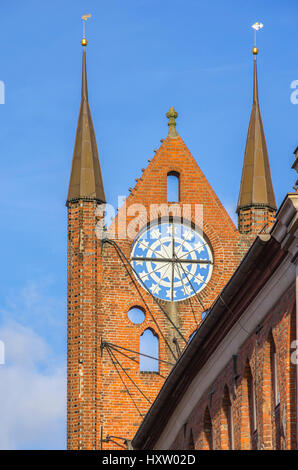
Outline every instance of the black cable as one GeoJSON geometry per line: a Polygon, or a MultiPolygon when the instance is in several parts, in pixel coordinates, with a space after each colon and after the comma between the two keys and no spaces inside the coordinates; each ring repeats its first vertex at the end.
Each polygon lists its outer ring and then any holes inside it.
{"type": "MultiPolygon", "coordinates": [[[[176,361],[178,359],[175,354],[164,335],[163,334],[149,307],[147,303],[141,293],[135,279],[131,276],[131,274],[127,268],[127,267],[124,262],[119,253],[118,253],[120,260],[121,260],[123,265],[130,277],[140,296],[146,307],[159,332],[164,341],[171,353],[175,360],[176,361]]],[[[116,245],[116,249],[118,248],[117,244],[114,245],[116,245]]],[[[108,243],[109,242],[111,241],[107,239],[108,243]]]]}
{"type": "Polygon", "coordinates": [[[108,353],[110,357],[111,361],[115,368],[119,376],[121,381],[125,388],[133,403],[138,412],[141,417],[142,419],[144,415],[142,414],[134,400],[127,386],[122,378],[120,373],[117,368],[115,363],[114,362],[111,354],[109,349],[107,348],[108,353]]]}
{"type": "MultiPolygon", "coordinates": [[[[191,302],[191,297],[188,298],[188,299],[192,312],[196,326],[197,328],[198,326],[198,322],[196,318],[192,303],[191,302]]],[[[182,275],[181,277],[180,273],[178,269],[178,273],[181,280],[181,283],[184,289],[184,291],[185,293],[185,289],[183,285],[182,275]]],[[[183,268],[182,264],[180,263],[182,267],[183,268]]],[[[204,310],[204,307],[203,308],[204,310]]]]}
{"type": "Polygon", "coordinates": [[[123,444],[120,444],[112,439],[112,438],[107,437],[105,441],[103,442],[111,442],[118,446],[119,447],[123,449],[127,450],[127,447],[122,445],[123,444]]]}
{"type": "MultiPolygon", "coordinates": [[[[113,351],[117,352],[127,358],[131,360],[139,365],[139,361],[136,360],[132,358],[126,354],[121,351],[120,351],[116,348],[112,346],[110,346],[110,349],[115,350],[113,351]]],[[[156,374],[157,374],[161,377],[165,379],[167,378],[160,373],[161,372],[156,372],[156,374]]]]}
{"type": "MultiPolygon", "coordinates": [[[[228,311],[230,311],[230,313],[234,314],[234,313],[231,308],[227,305],[223,298],[222,297],[220,292],[218,296],[218,297],[222,302],[228,311]]],[[[246,332],[244,333],[250,334],[241,324],[240,319],[236,320],[236,324],[237,322],[241,328],[246,332]]],[[[203,283],[207,285],[207,283],[206,282],[202,280],[203,283]]],[[[190,281],[189,281],[191,285],[193,290],[195,290],[194,289],[190,281]]],[[[201,306],[202,304],[200,300],[201,306]]],[[[205,308],[204,305],[203,308],[205,308]]]]}
{"type": "Polygon", "coordinates": [[[174,338],[173,341],[174,345],[175,344],[177,351],[177,353],[179,357],[181,356],[181,352],[177,338],[174,338]]]}
{"type": "MultiPolygon", "coordinates": [[[[157,300],[155,298],[139,276],[138,275],[138,274],[133,267],[132,267],[127,258],[117,243],[112,240],[106,238],[101,241],[106,242],[116,246],[122,254],[128,264],[135,273],[138,278],[141,282],[145,289],[151,296],[157,304],[162,311],[173,325],[176,330],[186,343],[187,345],[187,342],[182,334],[178,329],[173,323],[157,300]]],[[[227,305],[221,295],[220,293],[218,296],[226,308],[233,314],[235,314],[234,313],[231,308],[227,305]]],[[[177,359],[170,346],[166,340],[165,339],[163,335],[162,335],[175,360],[177,360],[177,359]]],[[[248,335],[249,333],[241,324],[240,320],[238,319],[236,322],[248,335]]],[[[195,292],[198,299],[204,310],[205,306],[202,302],[199,298],[197,293],[195,292]]],[[[156,324],[157,324],[148,306],[147,307],[148,309],[156,324]]],[[[203,283],[207,285],[207,283],[206,282],[202,280],[203,283]]],[[[194,289],[191,283],[190,283],[192,287],[193,291],[194,289]]],[[[144,302],[145,304],[145,302],[142,296],[141,296],[144,302]]],[[[141,295],[138,289],[137,289],[140,295],[141,295]]]]}
{"type": "Polygon", "coordinates": [[[132,349],[125,348],[125,347],[113,344],[114,343],[107,342],[108,345],[113,347],[115,348],[119,348],[135,354],[136,354],[153,359],[154,359],[157,361],[162,362],[169,365],[174,366],[175,364],[169,362],[146,354],[131,350],[132,349]]]}
{"type": "Polygon", "coordinates": [[[147,292],[152,297],[154,301],[158,306],[172,325],[184,340],[186,343],[186,341],[182,334],[175,325],[170,318],[167,313],[159,303],[155,297],[148,288],[143,281],[137,272],[131,264],[126,256],[122,250],[116,242],[112,240],[107,239],[106,241],[109,243],[114,244],[118,249],[131,269],[132,269],[136,276],[142,284],[142,285],[147,292]]]}
{"type": "Polygon", "coordinates": [[[117,247],[124,258],[142,284],[145,290],[147,291],[164,314],[168,320],[175,329],[180,336],[184,341],[187,345],[187,340],[185,339],[183,335],[177,327],[170,318],[166,311],[165,311],[161,305],[145,284],[140,277],[137,272],[130,263],[126,256],[123,252],[121,248],[119,246],[115,241],[109,239],[105,239],[104,242],[106,242],[116,246],[117,247]]]}
{"type": "Polygon", "coordinates": [[[191,297],[189,297],[189,303],[191,308],[195,323],[196,323],[196,329],[198,328],[199,324],[196,318],[195,311],[194,313],[194,308],[192,302],[191,297]]]}
{"type": "MultiPolygon", "coordinates": [[[[111,349],[110,352],[112,355],[112,356],[117,363],[128,378],[133,384],[141,394],[148,402],[149,404],[153,404],[152,403],[149,399],[142,391],[134,381],[125,370],[112,351],[111,349]]],[[[109,347],[106,348],[109,349],[109,347]]]]}
{"type": "MultiPolygon", "coordinates": [[[[219,296],[218,296],[223,304],[229,312],[233,315],[234,315],[234,313],[232,309],[228,306],[222,297],[220,293],[219,296]]],[[[242,325],[240,321],[240,319],[236,320],[236,321],[246,334],[250,335],[251,333],[245,329],[242,325]]]]}
{"type": "MultiPolygon", "coordinates": [[[[187,251],[187,255],[190,255],[192,252],[197,251],[197,248],[196,248],[192,250],[188,252],[187,251]]],[[[204,246],[208,245],[208,242],[204,242],[206,243],[201,244],[200,248],[204,247],[204,246]]],[[[179,246],[178,248],[179,248],[183,247],[184,243],[183,241],[182,245],[179,246]]]]}
{"type": "MultiPolygon", "coordinates": [[[[190,284],[195,295],[204,311],[205,307],[199,295],[195,290],[191,282],[188,277],[183,265],[177,255],[175,251],[175,242],[174,233],[173,235],[173,254],[176,259],[177,259],[185,274],[187,278],[187,279],[190,284]]],[[[198,323],[191,300],[191,297],[189,297],[189,302],[192,312],[197,329],[198,327],[198,323]]],[[[178,269],[178,273],[181,280],[182,286],[183,284],[182,277],[178,269]]],[[[200,246],[204,246],[208,244],[207,242],[200,246]]],[[[188,253],[188,255],[194,251],[196,250],[192,250],[192,251],[188,253]]],[[[184,241],[180,248],[182,248],[185,241],[184,241]]]]}
{"type": "Polygon", "coordinates": [[[111,349],[117,352],[127,358],[139,365],[139,361],[126,354],[121,351],[120,351],[115,347],[110,344],[109,342],[108,345],[110,348],[111,349]]]}
{"type": "Polygon", "coordinates": [[[258,234],[262,234],[263,231],[267,228],[268,224],[269,223],[265,223],[265,224],[262,228],[258,234]]]}
{"type": "Polygon", "coordinates": [[[117,439],[121,440],[125,442],[129,440],[128,438],[124,438],[120,436],[109,435],[109,433],[106,437],[106,439],[110,440],[111,439],[117,439]]]}
{"type": "MultiPolygon", "coordinates": [[[[195,290],[192,284],[192,283],[188,277],[187,273],[184,268],[181,262],[175,253],[174,254],[174,255],[178,262],[182,268],[187,278],[188,282],[189,282],[194,293],[197,298],[203,309],[204,311],[205,309],[205,307],[199,296],[199,295],[195,290]]],[[[196,320],[195,318],[196,325],[197,324],[198,324],[196,320]]],[[[182,282],[182,279],[181,280],[182,282]]]]}

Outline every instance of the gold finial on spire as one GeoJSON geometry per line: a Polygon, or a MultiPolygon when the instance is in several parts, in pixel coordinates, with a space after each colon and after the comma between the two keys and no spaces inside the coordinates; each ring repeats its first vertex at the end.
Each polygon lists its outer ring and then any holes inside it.
{"type": "Polygon", "coordinates": [[[87,39],[85,37],[85,23],[91,16],[91,14],[86,14],[81,17],[81,18],[83,22],[83,37],[81,41],[81,45],[84,46],[88,45],[87,44],[87,39]]]}
{"type": "Polygon", "coordinates": [[[264,25],[261,23],[257,22],[253,24],[252,27],[254,30],[254,46],[252,50],[254,56],[256,56],[258,53],[258,49],[256,45],[256,32],[263,28],[264,25]]]}
{"type": "Polygon", "coordinates": [[[178,134],[176,130],[176,123],[175,119],[178,117],[178,113],[175,110],[173,105],[167,113],[166,116],[169,120],[168,124],[169,128],[168,136],[174,137],[178,136],[178,134]]]}

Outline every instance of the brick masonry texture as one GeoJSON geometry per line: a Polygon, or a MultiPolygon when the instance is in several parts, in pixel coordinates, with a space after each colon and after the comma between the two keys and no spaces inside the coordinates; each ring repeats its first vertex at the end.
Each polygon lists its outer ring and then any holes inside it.
{"type": "Polygon", "coordinates": [[[240,209],[239,214],[238,226],[239,230],[242,234],[252,234],[256,235],[262,232],[268,232],[270,228],[273,224],[275,219],[275,211],[266,207],[260,208],[252,207],[244,209],[240,209]]]}
{"type": "MultiPolygon", "coordinates": [[[[138,352],[140,335],[149,327],[159,338],[159,358],[173,363],[171,350],[176,353],[178,344],[181,351],[186,345],[152,297],[140,286],[126,262],[119,255],[115,246],[106,243],[102,244],[96,237],[95,228],[98,218],[95,214],[96,201],[79,200],[69,203],[68,208],[68,417],[68,449],[119,449],[123,442],[119,437],[132,439],[150,405],[154,400],[172,367],[160,361],[158,373],[139,372],[138,354],[124,352],[127,356],[114,351],[112,357],[108,349],[100,347],[102,341],[115,344],[138,352]],[[138,325],[131,323],[127,316],[128,309],[134,306],[142,307],[145,313],[145,321],[138,325]],[[105,443],[107,435],[117,437],[105,443]]],[[[181,138],[167,137],[137,182],[109,229],[108,233],[123,233],[134,220],[135,214],[130,212],[138,203],[146,207],[147,213],[142,215],[135,229],[140,231],[150,220],[150,206],[155,203],[173,207],[173,213],[184,204],[189,204],[191,209],[191,220],[195,220],[195,204],[203,205],[203,230],[212,247],[214,264],[211,280],[199,295],[173,305],[166,302],[161,303],[186,340],[201,322],[202,313],[210,307],[233,273],[253,240],[255,236],[240,234],[181,138]],[[180,174],[180,203],[167,203],[167,174],[173,170],[180,174]]],[[[125,256],[129,259],[133,240],[128,237],[121,238],[114,237],[125,256]]],[[[198,421],[195,416],[190,419],[189,426],[193,429],[195,445],[200,447],[198,421]]],[[[210,419],[219,419],[217,410],[220,397],[215,394],[210,419]]],[[[231,372],[229,368],[220,383],[227,381],[231,388],[231,372]]],[[[198,417],[205,405],[199,406],[198,417]]],[[[215,437],[216,446],[220,440],[220,436],[215,437]]],[[[155,213],[151,217],[155,220],[159,214],[155,213]]],[[[176,448],[182,439],[179,435],[176,448]]]]}
{"type": "Polygon", "coordinates": [[[185,449],[194,448],[200,450],[233,448],[238,450],[257,449],[296,449],[296,423],[295,396],[296,366],[291,360],[292,349],[291,344],[295,337],[295,284],[283,294],[272,310],[268,314],[259,331],[248,337],[240,349],[237,362],[237,380],[235,377],[232,358],[201,398],[190,414],[184,427],[180,431],[170,449],[185,449]],[[280,403],[276,404],[274,397],[272,358],[270,347],[273,342],[276,350],[277,380],[279,385],[280,403]],[[255,406],[256,422],[255,429],[250,429],[250,423],[253,415],[252,406],[249,399],[248,370],[250,370],[255,396],[255,406]],[[225,399],[227,391],[231,404],[231,422],[233,429],[233,445],[229,442],[227,418],[225,410],[225,399]],[[210,416],[210,421],[206,420],[206,416],[210,416]],[[211,400],[209,393],[213,391],[211,400]]]}

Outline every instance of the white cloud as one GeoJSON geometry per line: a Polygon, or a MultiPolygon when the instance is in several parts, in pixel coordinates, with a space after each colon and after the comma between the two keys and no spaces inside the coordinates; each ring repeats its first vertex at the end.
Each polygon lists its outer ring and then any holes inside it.
{"type": "Polygon", "coordinates": [[[40,336],[39,336],[31,329],[15,322],[11,322],[0,328],[0,339],[5,342],[6,364],[18,365],[24,368],[34,368],[35,365],[46,360],[46,358],[50,356],[50,352],[49,347],[40,336]]]}
{"type": "Polygon", "coordinates": [[[65,406],[66,385],[65,368],[60,363],[55,367],[48,365],[53,363],[49,346],[37,335],[30,328],[24,327],[16,323],[0,328],[0,338],[5,342],[5,364],[0,366],[0,449],[37,449],[64,448],[66,415],[65,406]]]}
{"type": "Polygon", "coordinates": [[[66,447],[66,376],[64,338],[64,307],[61,300],[48,294],[48,281],[41,281],[29,282],[17,292],[9,294],[0,310],[1,317],[0,330],[0,339],[5,345],[5,364],[0,365],[0,449],[62,449],[66,447]]]}
{"type": "Polygon", "coordinates": [[[64,326],[65,299],[60,298],[51,292],[52,286],[56,287],[54,281],[50,278],[42,278],[37,280],[27,280],[25,284],[19,289],[8,292],[4,305],[0,309],[0,313],[4,319],[13,319],[22,324],[30,325],[34,324],[35,329],[50,331],[49,328],[61,331],[64,326]]]}

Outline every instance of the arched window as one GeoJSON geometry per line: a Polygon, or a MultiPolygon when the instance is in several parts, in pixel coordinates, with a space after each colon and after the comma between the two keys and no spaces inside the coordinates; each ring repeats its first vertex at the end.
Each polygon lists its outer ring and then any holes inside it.
{"type": "Polygon", "coordinates": [[[247,363],[244,371],[244,375],[242,381],[242,395],[241,418],[241,449],[252,449],[256,447],[256,443],[253,437],[256,430],[257,425],[256,412],[256,405],[254,384],[252,375],[249,363],[247,363]]]}
{"type": "Polygon", "coordinates": [[[203,450],[212,450],[213,448],[213,439],[212,422],[210,413],[208,407],[207,407],[204,414],[203,429],[203,447],[202,445],[203,450]]]}
{"type": "Polygon", "coordinates": [[[180,196],[180,186],[179,182],[180,176],[178,172],[172,171],[167,174],[167,201],[170,202],[179,202],[180,196]]]}
{"type": "Polygon", "coordinates": [[[269,339],[270,349],[270,353],[271,375],[271,383],[273,395],[273,400],[275,408],[280,402],[280,393],[278,375],[277,360],[277,356],[275,343],[271,332],[269,339]]]}
{"type": "Polygon", "coordinates": [[[280,411],[278,406],[280,401],[279,386],[277,368],[277,361],[275,344],[272,333],[271,331],[264,345],[263,358],[263,430],[263,443],[265,449],[280,449],[280,411]]]}
{"type": "Polygon", "coordinates": [[[222,405],[221,433],[221,449],[226,450],[233,449],[233,421],[232,406],[230,398],[229,391],[227,386],[225,386],[224,391],[222,405]]]}
{"type": "Polygon", "coordinates": [[[159,354],[159,342],[158,337],[152,329],[148,328],[143,333],[140,337],[140,372],[159,372],[159,360],[158,362],[159,354]],[[150,356],[152,357],[145,357],[150,356]]]}

